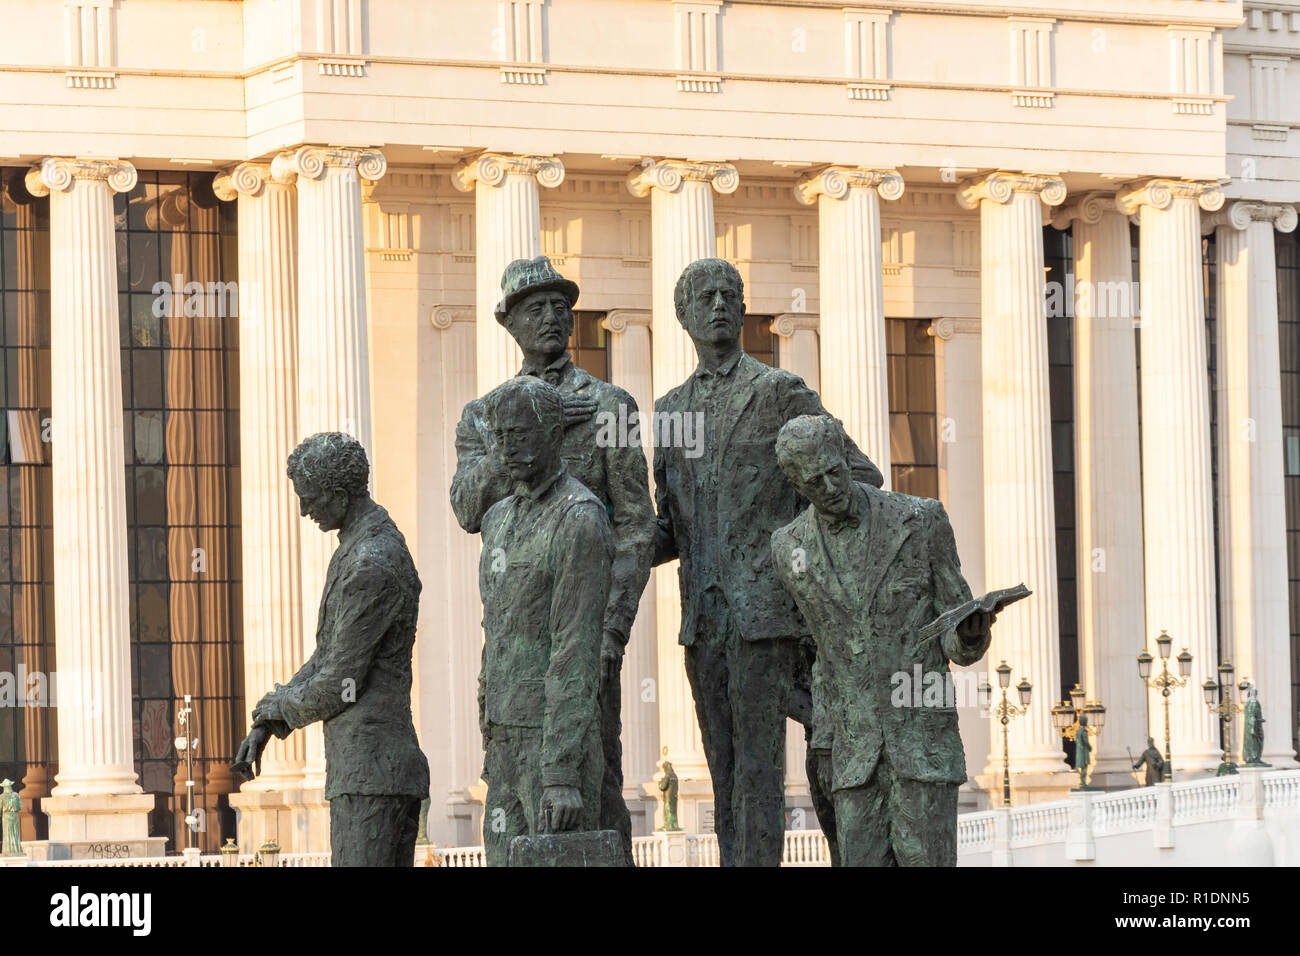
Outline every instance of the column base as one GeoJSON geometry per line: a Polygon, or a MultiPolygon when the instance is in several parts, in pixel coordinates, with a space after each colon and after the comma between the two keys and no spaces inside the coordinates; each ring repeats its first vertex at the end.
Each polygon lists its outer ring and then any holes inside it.
{"type": "Polygon", "coordinates": [[[631,832],[634,837],[651,835],[661,823],[662,810],[659,801],[649,796],[639,788],[624,787],[623,796],[631,818],[631,832]]]}
{"type": "Polygon", "coordinates": [[[155,796],[148,793],[84,796],[51,796],[42,798],[42,810],[49,819],[49,840],[27,844],[27,855],[34,860],[98,859],[164,855],[166,837],[149,837],[149,816],[155,807],[155,796]]]}
{"type": "MultiPolygon", "coordinates": [[[[1067,800],[1071,790],[1078,786],[1078,773],[1065,767],[1060,772],[1011,774],[1011,801],[1013,806],[1067,800]]],[[[995,774],[979,774],[974,779],[974,787],[979,797],[981,807],[985,809],[1002,807],[1003,798],[1003,777],[1000,771],[995,774]]]]}
{"type": "Polygon", "coordinates": [[[284,853],[312,852],[304,848],[311,842],[308,833],[310,823],[302,811],[304,800],[300,789],[279,790],[249,790],[230,794],[229,803],[237,812],[237,842],[242,853],[254,853],[268,839],[273,840],[284,853]]]}

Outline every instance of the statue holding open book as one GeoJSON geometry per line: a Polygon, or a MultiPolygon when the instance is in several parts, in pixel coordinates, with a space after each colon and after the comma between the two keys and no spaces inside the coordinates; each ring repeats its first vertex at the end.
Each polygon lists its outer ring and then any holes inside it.
{"type": "Polygon", "coordinates": [[[800,416],[783,425],[776,440],[776,456],[791,485],[812,505],[771,536],[772,559],[781,582],[797,603],[818,645],[812,683],[814,724],[830,743],[831,790],[840,862],[846,866],[956,866],[957,789],[966,779],[965,757],[951,700],[932,706],[899,703],[891,693],[893,675],[920,670],[948,683],[950,662],[969,666],[986,654],[995,617],[1003,607],[1030,594],[1022,585],[974,599],[960,569],[953,530],[939,501],[890,492],[854,480],[845,453],[847,438],[840,422],[828,416],[800,416]]]}

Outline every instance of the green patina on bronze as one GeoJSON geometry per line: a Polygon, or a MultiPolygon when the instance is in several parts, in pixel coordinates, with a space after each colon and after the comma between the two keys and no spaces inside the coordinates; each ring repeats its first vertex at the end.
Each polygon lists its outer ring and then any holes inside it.
{"type": "MultiPolygon", "coordinates": [[[[519,376],[544,380],[558,389],[564,407],[564,430],[560,456],[569,475],[588,489],[603,505],[612,530],[614,550],[600,636],[600,731],[605,770],[600,793],[600,826],[618,831],[626,863],[631,864],[631,821],[623,796],[621,737],[621,662],[641,595],[648,581],[653,548],[654,516],[649,493],[647,464],[640,443],[613,444],[596,440],[603,420],[637,415],[637,403],[626,391],[593,377],[573,364],[566,349],[574,321],[571,309],[578,296],[578,286],[555,271],[549,260],[543,256],[530,260],[517,260],[506,267],[501,284],[505,294],[496,309],[496,317],[518,342],[525,357],[519,376]]],[[[489,419],[498,389],[466,405],[456,429],[457,470],[451,485],[451,505],[462,528],[471,534],[481,531],[487,510],[513,492],[514,484],[508,473],[489,419]]],[[[540,410],[529,405],[540,423],[540,410]]]]}
{"type": "Polygon", "coordinates": [[[970,600],[971,594],[960,570],[953,532],[940,502],[889,492],[855,479],[847,452],[851,447],[839,421],[821,415],[798,417],[781,428],[774,453],[793,488],[813,503],[770,536],[770,553],[778,578],[800,608],[817,645],[812,687],[815,745],[830,758],[829,782],[838,854],[843,866],[956,865],[957,787],[967,779],[953,695],[941,693],[937,702],[915,694],[897,694],[900,684],[920,673],[925,687],[951,688],[949,664],[970,665],[982,658],[988,646],[993,613],[977,611],[931,640],[921,636],[922,629],[947,610],[970,600]]]}
{"type": "MultiPolygon", "coordinates": [[[[808,769],[814,806],[824,831],[833,834],[828,797],[820,790],[817,738],[809,688],[812,650],[805,621],[775,575],[770,555],[769,535],[795,517],[805,504],[778,467],[773,447],[780,427],[799,415],[824,413],[819,397],[794,374],[767,366],[746,354],[740,345],[745,310],[743,281],[735,268],[722,259],[702,259],[688,265],[677,282],[674,299],[678,321],[691,337],[700,361],[692,376],[655,402],[656,416],[702,421],[702,446],[656,443],[654,467],[658,528],[655,546],[655,564],[678,559],[682,608],[680,637],[713,787],[720,856],[723,865],[778,866],[782,858],[784,822],[784,748],[787,717],[812,725],[808,769]]],[[[879,487],[881,473],[855,446],[847,451],[855,477],[879,487]]]]}

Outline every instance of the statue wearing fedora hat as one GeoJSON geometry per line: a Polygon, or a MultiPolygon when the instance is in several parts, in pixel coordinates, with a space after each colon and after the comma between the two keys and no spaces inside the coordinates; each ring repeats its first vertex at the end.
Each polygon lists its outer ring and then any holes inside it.
{"type": "MultiPolygon", "coordinates": [[[[496,318],[520,345],[524,358],[519,375],[539,377],[558,389],[564,402],[565,430],[561,454],[566,469],[605,505],[613,528],[614,553],[610,587],[604,614],[599,697],[605,770],[601,789],[599,827],[618,831],[627,863],[631,865],[631,820],[622,795],[620,716],[622,658],[640,598],[649,577],[654,548],[656,522],[649,493],[647,462],[639,443],[620,444],[597,440],[598,424],[607,414],[617,417],[622,406],[627,420],[636,420],[637,404],[628,392],[593,377],[572,362],[566,348],[574,326],[572,307],[580,294],[577,284],[559,274],[546,256],[517,260],[507,265],[502,278],[503,297],[494,310],[496,318]]],[[[452,507],[462,528],[477,534],[489,508],[515,490],[489,422],[490,394],[467,404],[456,430],[457,469],[451,485],[452,507]]]]}

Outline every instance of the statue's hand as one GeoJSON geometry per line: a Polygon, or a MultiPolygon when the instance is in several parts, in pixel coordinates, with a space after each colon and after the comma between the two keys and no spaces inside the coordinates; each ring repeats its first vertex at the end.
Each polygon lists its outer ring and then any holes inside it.
{"type": "Polygon", "coordinates": [[[983,639],[989,632],[997,616],[996,612],[975,611],[957,626],[956,631],[959,638],[964,642],[973,643],[983,639]]]}
{"type": "Polygon", "coordinates": [[[562,396],[565,424],[566,428],[586,421],[594,415],[597,409],[597,401],[593,398],[575,393],[566,393],[562,396]]]}
{"type": "Polygon", "coordinates": [[[601,668],[601,683],[608,683],[617,677],[624,652],[623,644],[616,633],[610,630],[605,630],[603,634],[600,656],[601,668]]]}
{"type": "Polygon", "coordinates": [[[563,832],[576,829],[579,823],[579,815],[584,806],[580,792],[576,787],[564,786],[546,786],[542,792],[541,807],[544,818],[549,817],[549,826],[545,832],[563,832]]]}
{"type": "Polygon", "coordinates": [[[231,766],[232,774],[245,781],[253,780],[260,773],[260,760],[263,752],[269,741],[271,735],[269,729],[264,726],[254,726],[246,737],[241,743],[234,762],[231,766]]]}

